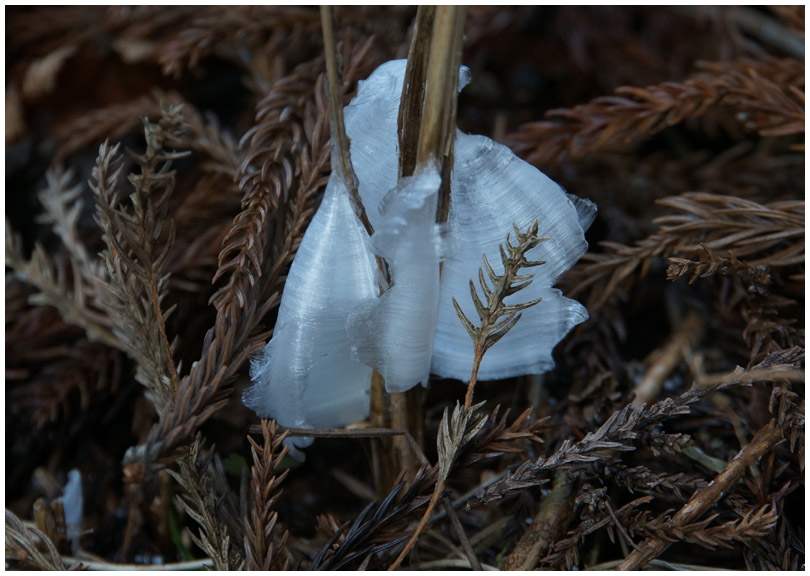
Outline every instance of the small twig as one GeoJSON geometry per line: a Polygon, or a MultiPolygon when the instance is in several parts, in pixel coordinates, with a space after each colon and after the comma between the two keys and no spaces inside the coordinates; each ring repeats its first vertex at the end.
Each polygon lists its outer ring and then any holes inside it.
{"type": "Polygon", "coordinates": [[[623,554],[627,555],[627,543],[635,550],[639,549],[638,545],[635,543],[625,527],[621,524],[612,507],[609,500],[605,500],[604,504],[609,516],[613,522],[614,527],[622,538],[619,543],[622,543],[623,554]]]}
{"type": "Polygon", "coordinates": [[[213,567],[213,562],[208,558],[168,564],[119,564],[96,561],[85,560],[76,558],[63,556],[62,559],[65,564],[72,566],[82,566],[90,570],[107,571],[177,571],[200,570],[213,567]]]}
{"type": "Polygon", "coordinates": [[[523,535],[507,558],[503,570],[534,570],[537,566],[538,560],[545,555],[549,547],[563,532],[572,512],[570,485],[567,481],[566,475],[563,471],[556,477],[552,491],[544,498],[531,526],[523,535]]]}
{"type": "Polygon", "coordinates": [[[443,507],[452,525],[461,544],[469,562],[473,569],[477,571],[481,571],[482,567],[473,549],[469,539],[451,503],[447,500],[443,500],[443,507]]]}
{"type": "MultiPolygon", "coordinates": [[[[420,563],[413,566],[414,570],[432,570],[448,568],[462,568],[471,569],[472,567],[467,559],[443,559],[420,563]]],[[[486,564],[482,564],[478,570],[491,571],[499,571],[498,567],[486,564]]]]}
{"type": "MultiPolygon", "coordinates": [[[[691,564],[668,562],[656,559],[649,562],[648,566],[675,571],[730,571],[729,569],[691,564]]],[[[613,570],[621,564],[624,560],[614,560],[610,561],[604,562],[592,566],[586,567],[585,570],[590,571],[600,571],[613,570]]]]}
{"type": "Polygon", "coordinates": [[[778,367],[766,368],[745,370],[741,369],[736,370],[730,373],[722,374],[700,375],[696,378],[695,387],[712,389],[723,385],[744,382],[773,381],[804,381],[805,375],[803,370],[790,368],[778,367]]]}
{"type": "MultiPolygon", "coordinates": [[[[728,465],[724,471],[705,487],[697,491],[687,503],[671,518],[670,526],[676,527],[694,522],[712,506],[716,504],[737,480],[743,476],[747,468],[776,446],[782,439],[782,433],[775,420],[770,420],[755,436],[752,440],[728,465]]],[[[666,550],[672,542],[655,537],[651,537],[642,543],[618,566],[618,570],[639,570],[666,550]]]]}

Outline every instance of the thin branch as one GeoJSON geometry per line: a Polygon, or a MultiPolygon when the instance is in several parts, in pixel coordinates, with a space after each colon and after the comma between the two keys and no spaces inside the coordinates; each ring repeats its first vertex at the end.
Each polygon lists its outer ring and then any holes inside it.
{"type": "Polygon", "coordinates": [[[481,571],[482,567],[480,562],[476,555],[474,550],[457,514],[454,509],[452,503],[445,499],[443,502],[443,507],[453,527],[473,570],[481,571]]]}
{"type": "Polygon", "coordinates": [[[334,19],[333,10],[331,6],[321,5],[320,11],[328,80],[328,88],[330,99],[330,123],[333,145],[333,150],[337,152],[341,175],[348,189],[355,212],[369,235],[373,235],[373,228],[368,218],[358,190],[358,181],[353,168],[350,155],[350,144],[345,128],[342,97],[343,89],[342,75],[337,59],[337,52],[334,31],[334,19]]]}

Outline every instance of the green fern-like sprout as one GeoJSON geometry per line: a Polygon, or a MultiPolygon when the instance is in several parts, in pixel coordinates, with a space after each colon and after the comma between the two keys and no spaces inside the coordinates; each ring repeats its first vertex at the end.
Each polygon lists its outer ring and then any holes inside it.
{"type": "Polygon", "coordinates": [[[538,237],[539,224],[535,219],[528,227],[526,232],[522,232],[513,224],[516,240],[516,245],[510,240],[511,232],[507,234],[505,243],[499,246],[501,258],[504,270],[503,274],[496,274],[484,253],[483,257],[484,268],[479,268],[479,282],[484,298],[480,297],[473,280],[470,280],[470,289],[473,301],[481,323],[477,327],[467,316],[453,297],[453,304],[458,316],[473,341],[475,353],[472,372],[465,402],[465,406],[469,408],[472,404],[473,393],[481,361],[485,352],[495,344],[519,321],[522,311],[540,302],[541,298],[518,304],[506,304],[505,299],[530,285],[533,278],[533,274],[518,274],[521,269],[543,265],[545,261],[532,261],[527,259],[527,252],[548,238],[538,237]]]}

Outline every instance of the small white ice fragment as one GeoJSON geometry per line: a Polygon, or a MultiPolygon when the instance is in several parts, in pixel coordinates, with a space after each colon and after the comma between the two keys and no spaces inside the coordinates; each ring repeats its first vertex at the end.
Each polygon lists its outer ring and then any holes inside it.
{"type": "Polygon", "coordinates": [[[83,516],[83,494],[81,474],[78,469],[71,469],[68,473],[68,481],[64,488],[61,498],[63,504],[65,523],[67,530],[67,535],[74,551],[78,548],[83,516]]]}

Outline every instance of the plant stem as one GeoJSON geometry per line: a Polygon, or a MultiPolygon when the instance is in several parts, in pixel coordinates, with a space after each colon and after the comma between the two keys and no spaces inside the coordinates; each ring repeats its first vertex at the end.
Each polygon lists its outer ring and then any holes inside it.
{"type": "Polygon", "coordinates": [[[436,7],[421,5],[417,11],[413,35],[409,50],[398,115],[398,129],[399,155],[398,178],[411,176],[414,172],[416,165],[426,85],[426,78],[433,23],[436,7]]]}
{"type": "MultiPolygon", "coordinates": [[[[391,420],[391,427],[395,429],[403,429],[409,432],[421,450],[424,445],[424,421],[423,390],[419,385],[406,392],[390,394],[391,420]]],[[[421,465],[413,450],[408,446],[406,437],[395,437],[392,442],[393,446],[392,454],[393,458],[392,466],[395,477],[399,469],[407,471],[406,478],[409,484],[418,472],[421,465]]]]}
{"type": "Polygon", "coordinates": [[[535,569],[539,559],[548,551],[549,547],[559,536],[563,532],[572,512],[572,507],[570,501],[570,486],[565,473],[561,471],[555,479],[552,491],[544,498],[531,526],[521,538],[508,557],[504,566],[504,570],[515,570],[526,571],[535,569]]]}
{"type": "MultiPolygon", "coordinates": [[[[398,118],[398,129],[400,149],[399,168],[400,178],[409,176],[420,169],[434,163],[438,164],[442,178],[437,221],[446,221],[449,208],[450,174],[452,167],[452,148],[455,126],[457,101],[458,71],[460,64],[465,8],[457,6],[420,6],[409,53],[398,118]]],[[[420,446],[424,435],[423,390],[414,388],[404,393],[391,395],[391,426],[407,428],[420,446]]],[[[398,465],[407,471],[409,480],[414,479],[419,467],[402,439],[394,439],[394,447],[398,465]]]]}
{"type": "Polygon", "coordinates": [[[470,379],[465,398],[465,408],[469,409],[472,405],[475,386],[477,382],[477,379],[480,366],[485,351],[482,342],[476,341],[474,351],[474,360],[470,379]]]}
{"type": "Polygon", "coordinates": [[[433,510],[445,488],[445,479],[440,476],[437,480],[431,499],[419,523],[404,548],[394,562],[389,566],[388,571],[392,571],[397,570],[407,556],[415,545],[422,530],[427,523],[433,510]]]}
{"type": "Polygon", "coordinates": [[[466,8],[462,6],[436,6],[426,78],[427,84],[416,161],[417,170],[434,162],[438,164],[442,178],[442,186],[438,205],[437,222],[446,222],[449,214],[450,200],[450,179],[452,168],[457,106],[459,71],[463,41],[463,33],[466,8]]]}
{"type": "Polygon", "coordinates": [[[349,142],[345,127],[343,111],[342,92],[342,75],[339,69],[334,31],[334,22],[332,8],[323,4],[320,9],[324,48],[326,62],[330,103],[330,123],[333,145],[333,153],[337,152],[339,156],[338,160],[342,175],[349,192],[355,212],[369,235],[373,235],[373,228],[368,218],[358,190],[357,180],[350,157],[349,142]]]}

